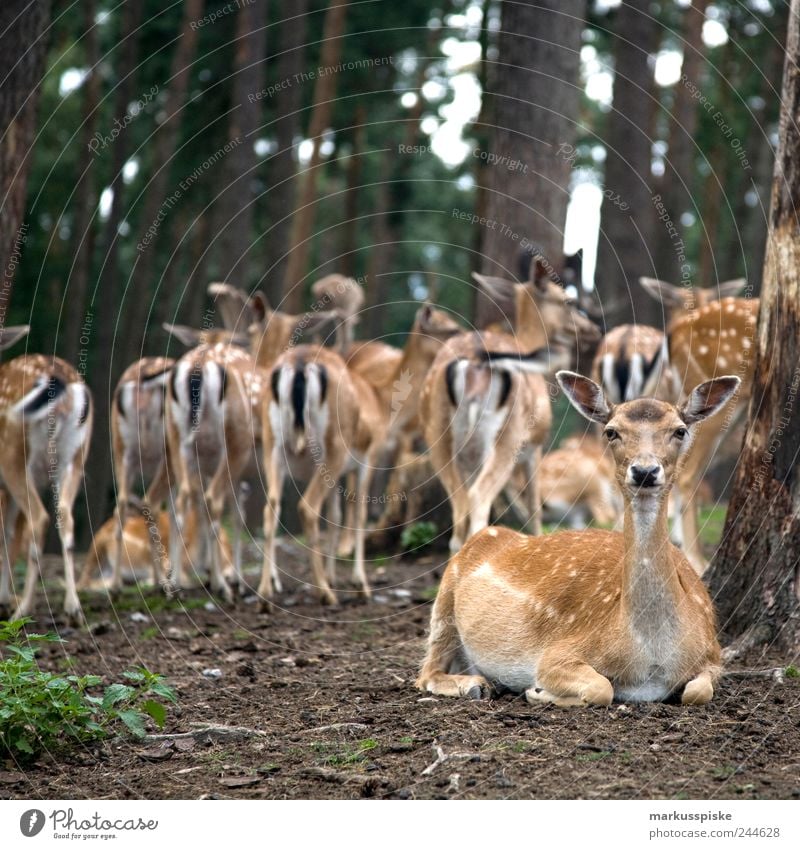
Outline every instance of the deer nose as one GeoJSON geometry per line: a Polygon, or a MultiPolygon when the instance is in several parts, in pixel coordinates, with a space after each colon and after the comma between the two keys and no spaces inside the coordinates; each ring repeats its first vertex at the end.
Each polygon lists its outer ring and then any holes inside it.
{"type": "Polygon", "coordinates": [[[662,469],[660,465],[640,466],[642,465],[631,465],[630,470],[632,480],[635,485],[643,488],[657,486],[661,483],[660,478],[662,469]]]}

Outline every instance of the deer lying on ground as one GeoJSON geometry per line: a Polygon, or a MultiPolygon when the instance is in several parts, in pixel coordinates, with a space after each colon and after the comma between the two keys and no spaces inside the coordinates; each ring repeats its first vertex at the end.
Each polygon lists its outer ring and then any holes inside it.
{"type": "Polygon", "coordinates": [[[677,692],[685,705],[709,702],[720,673],[720,653],[712,604],[707,591],[683,554],[668,541],[666,496],[675,479],[676,467],[698,425],[722,409],[737,389],[739,378],[726,376],[698,385],[681,408],[648,398],[611,406],[593,380],[566,371],[556,375],[565,394],[582,415],[603,426],[614,457],[617,482],[625,503],[624,533],[594,530],[530,537],[507,529],[491,527],[474,536],[448,564],[432,613],[429,647],[416,687],[438,695],[482,697],[495,687],[524,692],[529,702],[549,702],[562,706],[662,700],[677,692]]]}
{"type": "MultiPolygon", "coordinates": [[[[167,511],[160,511],[154,520],[144,502],[131,498],[131,505],[138,513],[127,517],[123,530],[121,559],[126,568],[135,575],[139,571],[152,570],[154,547],[157,553],[157,573],[154,580],[158,583],[168,580],[170,573],[168,551],[170,543],[170,519],[167,511]]],[[[78,585],[79,591],[90,588],[95,577],[107,566],[117,570],[118,533],[119,519],[112,517],[103,524],[93,538],[78,585]]],[[[191,563],[198,565],[204,554],[197,531],[196,515],[190,512],[182,532],[182,544],[191,563]]],[[[220,533],[224,574],[234,575],[235,571],[229,539],[223,527],[220,533]]],[[[115,570],[110,579],[115,582],[122,580],[121,568],[118,576],[115,570]]],[[[180,586],[189,586],[188,576],[181,576],[180,586]]]]}
{"type": "Polygon", "coordinates": [[[492,296],[515,299],[516,335],[488,333],[462,333],[444,344],[425,379],[420,404],[425,438],[430,450],[432,465],[447,491],[454,516],[450,550],[456,552],[467,538],[488,524],[492,503],[509,479],[516,464],[524,463],[529,513],[534,534],[541,531],[537,469],[541,459],[542,446],[549,433],[552,415],[548,390],[543,375],[563,363],[563,353],[550,357],[549,344],[575,345],[576,337],[600,335],[596,326],[576,310],[574,301],[548,275],[541,260],[534,262],[531,282],[523,285],[500,279],[473,275],[492,296]],[[525,349],[537,352],[523,356],[525,349]]]}
{"type": "Polygon", "coordinates": [[[757,321],[758,299],[726,296],[741,290],[745,280],[732,280],[710,289],[688,289],[648,278],[641,278],[641,286],[670,310],[671,319],[667,329],[671,366],[676,375],[681,398],[687,397],[689,388],[700,382],[725,373],[734,373],[742,380],[739,390],[731,401],[725,416],[716,417],[698,428],[691,451],[686,457],[679,472],[677,487],[680,505],[673,528],[673,538],[683,543],[686,555],[698,573],[702,575],[708,564],[703,552],[698,530],[699,486],[710,465],[724,434],[746,410],[751,395],[754,363],[751,351],[757,321]]]}
{"type": "Polygon", "coordinates": [[[310,553],[315,584],[322,602],[337,605],[337,597],[330,584],[335,566],[338,528],[341,523],[341,504],[339,482],[350,470],[355,470],[355,552],[354,575],[363,594],[368,597],[370,589],[364,566],[364,534],[367,517],[367,496],[376,458],[384,443],[388,418],[373,387],[356,372],[349,370],[342,358],[332,350],[317,346],[300,346],[284,353],[275,363],[270,376],[271,392],[266,402],[262,417],[263,432],[262,445],[268,499],[264,515],[264,563],[258,593],[265,602],[271,600],[278,572],[275,554],[275,542],[285,476],[307,483],[299,505],[299,512],[310,553]],[[330,573],[326,576],[320,543],[319,522],[322,507],[327,498],[332,531],[329,535],[327,558],[330,573]]]}
{"type": "MultiPolygon", "coordinates": [[[[14,619],[28,615],[33,607],[48,516],[40,495],[49,485],[53,499],[64,564],[65,586],[64,610],[71,621],[80,621],[82,614],[75,581],[73,504],[81,482],[92,429],[92,399],[88,388],[74,368],[59,358],[33,354],[26,354],[0,365],[0,477],[9,497],[3,519],[3,529],[15,528],[18,510],[24,516],[28,545],[26,578],[23,593],[12,615],[14,619]]],[[[12,599],[11,565],[4,550],[0,567],[0,610],[6,615],[12,599]]],[[[4,328],[0,337],[0,350],[8,347],[28,333],[29,327],[4,328]]]]}

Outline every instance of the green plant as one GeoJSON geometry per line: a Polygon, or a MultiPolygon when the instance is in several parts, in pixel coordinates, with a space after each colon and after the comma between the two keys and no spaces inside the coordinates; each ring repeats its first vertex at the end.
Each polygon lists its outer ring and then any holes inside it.
{"type": "Polygon", "coordinates": [[[0,754],[4,751],[19,760],[33,760],[45,749],[54,749],[71,742],[83,742],[101,739],[113,731],[125,730],[138,739],[144,736],[146,719],[150,717],[158,728],[163,727],[166,716],[165,702],[176,702],[175,692],[161,676],[141,667],[122,673],[127,683],[112,683],[101,690],[102,678],[96,675],[61,675],[41,670],[35,658],[43,643],[64,643],[57,634],[24,634],[24,627],[31,619],[22,619],[12,622],[0,622],[0,754]]]}
{"type": "Polygon", "coordinates": [[[436,524],[432,522],[417,522],[403,530],[401,537],[401,545],[404,551],[419,551],[430,545],[436,538],[438,531],[436,524]]]}
{"type": "Polygon", "coordinates": [[[800,678],[800,671],[795,665],[790,665],[785,668],[784,673],[785,678],[800,678]]]}

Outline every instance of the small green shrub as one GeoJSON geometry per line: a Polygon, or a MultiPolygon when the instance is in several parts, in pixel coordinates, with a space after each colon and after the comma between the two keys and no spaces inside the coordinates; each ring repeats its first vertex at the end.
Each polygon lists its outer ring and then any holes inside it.
{"type": "Polygon", "coordinates": [[[57,634],[25,634],[23,630],[30,618],[10,622],[0,621],[0,754],[9,754],[17,760],[32,762],[42,751],[56,749],[70,743],[98,740],[113,732],[126,731],[138,739],[145,736],[145,723],[149,717],[158,728],[163,727],[166,716],[165,702],[176,702],[175,692],[162,677],[142,667],[122,673],[127,683],[114,683],[102,688],[102,678],[96,675],[61,675],[41,670],[35,657],[43,643],[64,642],[57,634]]]}
{"type": "Polygon", "coordinates": [[[793,665],[788,665],[784,671],[785,678],[800,678],[800,671],[797,667],[793,665]]]}
{"type": "Polygon", "coordinates": [[[430,545],[436,538],[438,531],[437,526],[432,522],[417,522],[403,530],[401,537],[401,545],[404,551],[419,551],[430,545]]]}

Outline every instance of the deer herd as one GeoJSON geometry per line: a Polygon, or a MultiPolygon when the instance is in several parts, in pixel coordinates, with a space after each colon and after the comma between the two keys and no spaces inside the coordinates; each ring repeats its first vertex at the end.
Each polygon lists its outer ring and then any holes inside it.
{"type": "MultiPolygon", "coordinates": [[[[277,543],[286,480],[300,487],[298,513],[320,601],[337,605],[336,559],[353,555],[353,583],[365,598],[371,594],[365,550],[371,493],[386,479],[375,471],[426,463],[445,489],[452,516],[451,555],[433,608],[428,651],[416,686],[434,694],[478,697],[503,688],[524,693],[531,702],[608,705],[612,700],[658,700],[677,693],[685,704],[708,702],[721,667],[713,608],[701,578],[706,565],[698,531],[698,500],[703,478],[724,435],[748,403],[752,378],[751,347],[758,301],[735,297],[745,281],[694,290],[642,277],[641,284],[667,310],[666,331],[633,323],[602,333],[566,287],[569,257],[561,277],[540,256],[532,259],[525,283],[474,274],[483,296],[507,307],[509,322],[471,331],[429,302],[419,308],[402,351],[377,340],[355,341],[355,330],[365,297],[357,280],[332,274],[313,284],[314,308],[298,316],[272,309],[261,292],[251,294],[223,282],[208,287],[223,328],[164,327],[189,350],[178,358],[147,357],[125,368],[111,399],[111,444],[117,497],[115,514],[96,532],[79,580],[75,578],[73,512],[92,432],[92,396],[76,370],[57,357],[25,354],[0,365],[0,486],[4,543],[0,568],[0,616],[24,617],[33,611],[48,517],[45,500],[51,502],[63,554],[66,616],[82,620],[78,591],[102,586],[113,594],[121,589],[124,567],[147,568],[152,584],[172,593],[192,585],[201,566],[212,592],[227,603],[254,590],[265,612],[282,592],[284,576],[277,543]],[[258,588],[247,586],[241,542],[248,476],[264,475],[263,560],[258,588]],[[579,414],[594,423],[548,453],[557,385],[579,414]],[[23,589],[15,594],[14,561],[22,552],[27,562],[23,589]],[[510,513],[523,524],[527,534],[489,523],[510,513]],[[568,524],[573,530],[543,535],[542,520],[568,524]]],[[[0,350],[27,334],[26,326],[2,329],[0,350]]]]}

